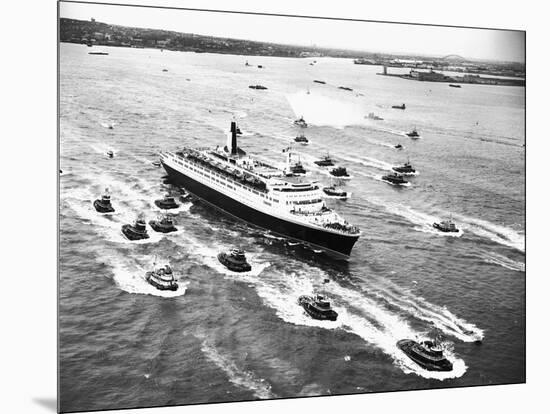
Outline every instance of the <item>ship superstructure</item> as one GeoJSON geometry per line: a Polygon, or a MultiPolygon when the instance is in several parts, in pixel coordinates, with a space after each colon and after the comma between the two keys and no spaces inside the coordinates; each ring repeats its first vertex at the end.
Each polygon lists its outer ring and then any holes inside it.
{"type": "Polygon", "coordinates": [[[298,177],[287,177],[285,172],[249,156],[237,146],[236,124],[232,122],[227,144],[224,148],[187,148],[174,152],[164,152],[160,154],[160,159],[168,174],[180,185],[200,199],[228,213],[233,216],[277,234],[318,247],[336,255],[348,257],[354,244],[361,234],[358,228],[350,224],[325,204],[320,186],[315,182],[306,181],[298,177]]]}

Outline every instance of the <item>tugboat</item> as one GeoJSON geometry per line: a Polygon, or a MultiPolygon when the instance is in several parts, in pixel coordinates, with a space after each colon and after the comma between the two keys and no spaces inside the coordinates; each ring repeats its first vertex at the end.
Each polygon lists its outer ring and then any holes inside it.
{"type": "Polygon", "coordinates": [[[109,158],[113,158],[114,156],[114,155],[113,151],[109,150],[108,152],[107,150],[107,154],[109,158]]]}
{"type": "Polygon", "coordinates": [[[451,219],[447,219],[449,220],[444,220],[439,223],[433,223],[433,227],[442,232],[459,232],[459,230],[451,219]]]}
{"type": "Polygon", "coordinates": [[[305,175],[306,173],[306,171],[302,164],[300,160],[297,161],[297,162],[291,165],[290,164],[289,170],[291,174],[289,175],[305,175]]]}
{"type": "Polygon", "coordinates": [[[301,144],[306,145],[310,142],[309,141],[305,136],[304,134],[300,134],[299,136],[295,137],[294,141],[301,144]]]}
{"type": "Polygon", "coordinates": [[[153,228],[154,231],[163,233],[167,233],[177,231],[177,228],[175,227],[173,219],[167,215],[164,215],[157,220],[153,220],[149,221],[149,225],[153,228]]]}
{"type": "Polygon", "coordinates": [[[405,104],[404,103],[401,105],[393,105],[392,108],[394,109],[398,109],[405,110],[406,108],[405,104]]]}
{"type": "Polygon", "coordinates": [[[335,177],[342,178],[349,178],[350,176],[347,171],[345,167],[336,167],[329,171],[330,174],[335,177]]]}
{"type": "Polygon", "coordinates": [[[328,154],[319,160],[313,162],[319,166],[325,167],[326,166],[334,166],[334,164],[328,153],[326,153],[328,154]]]}
{"type": "Polygon", "coordinates": [[[146,222],[141,218],[139,218],[135,221],[134,225],[126,224],[122,226],[122,232],[128,239],[132,241],[145,239],[149,238],[146,228],[146,222]]]}
{"type": "Polygon", "coordinates": [[[306,128],[308,126],[306,122],[303,118],[304,117],[300,117],[300,118],[294,121],[294,125],[302,127],[302,128],[306,128]]]}
{"type": "Polygon", "coordinates": [[[395,185],[404,185],[409,183],[405,180],[402,175],[395,173],[391,173],[393,174],[389,174],[382,177],[382,180],[395,185]]]}
{"type": "Polygon", "coordinates": [[[101,197],[101,199],[96,199],[93,203],[94,206],[96,210],[97,211],[101,213],[110,213],[115,211],[111,204],[110,197],[110,195],[107,188],[104,193],[101,197]]]}
{"type": "Polygon", "coordinates": [[[393,147],[397,149],[401,149],[404,147],[400,144],[398,144],[393,147]]]}
{"type": "Polygon", "coordinates": [[[178,284],[169,265],[165,265],[164,267],[159,268],[152,271],[147,272],[145,277],[147,282],[156,288],[160,290],[165,290],[176,291],[178,288],[178,284]]]}
{"type": "Polygon", "coordinates": [[[218,254],[218,260],[227,268],[232,271],[237,272],[246,272],[251,270],[251,265],[247,262],[245,254],[243,250],[234,247],[231,251],[227,252],[222,252],[218,254]]]}
{"type": "Polygon", "coordinates": [[[299,297],[298,304],[303,307],[306,312],[314,319],[336,321],[338,314],[331,308],[330,303],[321,295],[310,296],[304,295],[299,297]]]}
{"type": "Polygon", "coordinates": [[[174,197],[166,195],[163,199],[158,199],[154,201],[155,205],[160,208],[163,209],[174,209],[179,207],[174,198],[174,197]]]}
{"type": "Polygon", "coordinates": [[[453,364],[443,355],[443,349],[440,344],[435,341],[427,340],[419,342],[408,339],[397,341],[397,346],[411,359],[423,368],[429,371],[451,371],[453,368],[453,364]]]}
{"type": "Polygon", "coordinates": [[[347,199],[348,195],[349,194],[345,191],[340,189],[332,185],[329,187],[325,187],[323,188],[323,192],[327,195],[331,197],[340,199],[344,200],[347,199]]]}
{"type": "Polygon", "coordinates": [[[410,132],[405,134],[409,137],[415,139],[419,138],[420,136],[417,131],[416,128],[412,128],[414,129],[410,132]]]}
{"type": "Polygon", "coordinates": [[[392,167],[393,170],[399,173],[406,175],[412,175],[416,173],[416,171],[411,165],[409,161],[408,161],[401,166],[396,166],[392,167]]]}

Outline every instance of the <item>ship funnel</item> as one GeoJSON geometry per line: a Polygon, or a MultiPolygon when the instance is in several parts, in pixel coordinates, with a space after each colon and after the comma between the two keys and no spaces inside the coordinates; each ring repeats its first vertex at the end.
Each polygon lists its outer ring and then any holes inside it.
{"type": "Polygon", "coordinates": [[[237,155],[237,125],[235,121],[231,121],[231,142],[228,142],[229,153],[232,155],[237,155]]]}

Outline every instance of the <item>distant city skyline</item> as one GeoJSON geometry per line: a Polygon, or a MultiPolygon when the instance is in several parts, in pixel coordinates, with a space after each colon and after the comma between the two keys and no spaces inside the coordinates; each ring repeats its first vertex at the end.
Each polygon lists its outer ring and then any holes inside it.
{"type": "Polygon", "coordinates": [[[525,33],[518,31],[448,27],[360,21],[350,21],[223,13],[197,11],[148,8],[102,4],[60,3],[60,17],[87,20],[94,18],[99,22],[116,25],[166,30],[212,36],[312,47],[345,49],[373,53],[384,53],[440,57],[448,55],[457,55],[470,59],[525,62],[525,33]]]}

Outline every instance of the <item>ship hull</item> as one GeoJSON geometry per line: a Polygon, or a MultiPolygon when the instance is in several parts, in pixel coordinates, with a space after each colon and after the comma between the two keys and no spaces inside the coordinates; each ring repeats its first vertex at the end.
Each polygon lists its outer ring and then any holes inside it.
{"type": "Polygon", "coordinates": [[[352,249],[359,236],[355,235],[351,236],[325,231],[278,218],[255,209],[221,193],[181,173],[163,162],[163,166],[172,180],[178,185],[182,186],[190,193],[218,209],[234,217],[288,238],[301,241],[324,250],[332,256],[345,259],[349,258],[352,249]]]}

